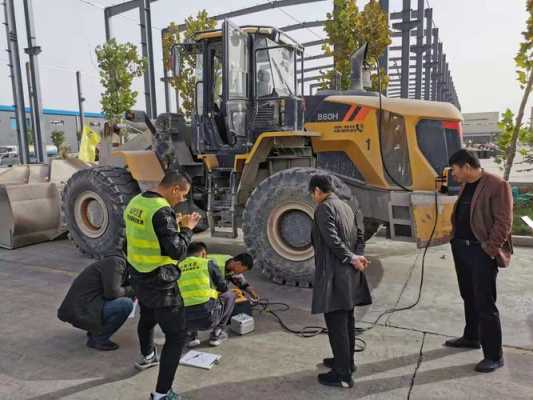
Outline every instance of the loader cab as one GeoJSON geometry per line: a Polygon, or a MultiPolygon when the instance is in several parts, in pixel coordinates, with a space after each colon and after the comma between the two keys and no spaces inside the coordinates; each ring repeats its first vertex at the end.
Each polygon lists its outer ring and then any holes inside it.
{"type": "MultiPolygon", "coordinates": [[[[184,65],[183,60],[194,60],[194,102],[191,120],[193,130],[191,147],[195,154],[210,154],[225,155],[231,165],[234,155],[247,152],[261,133],[269,131],[292,130],[303,129],[303,104],[298,85],[297,68],[297,60],[302,60],[303,48],[282,32],[274,28],[251,26],[239,27],[226,20],[221,30],[201,32],[197,34],[193,43],[175,47],[173,57],[174,65],[184,65]]],[[[174,75],[180,75],[180,68],[175,68],[174,75]]]]}

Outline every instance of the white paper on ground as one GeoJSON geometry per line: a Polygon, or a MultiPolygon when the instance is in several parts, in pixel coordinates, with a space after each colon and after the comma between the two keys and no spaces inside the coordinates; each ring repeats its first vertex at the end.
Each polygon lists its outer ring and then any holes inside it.
{"type": "Polygon", "coordinates": [[[134,319],[135,317],[137,307],[138,303],[138,301],[136,298],[133,303],[133,307],[131,312],[128,317],[130,319],[134,319]]]}
{"type": "Polygon", "coordinates": [[[188,366],[206,369],[210,370],[218,361],[221,357],[221,355],[191,350],[181,357],[180,364],[188,366]]]}
{"type": "Polygon", "coordinates": [[[523,222],[527,224],[529,227],[529,228],[533,230],[533,220],[528,216],[522,216],[521,218],[523,222]]]}

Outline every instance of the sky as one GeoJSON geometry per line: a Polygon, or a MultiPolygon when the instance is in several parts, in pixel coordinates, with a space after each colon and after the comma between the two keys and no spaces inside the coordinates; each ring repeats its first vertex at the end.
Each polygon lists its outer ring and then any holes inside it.
{"type": "MultiPolygon", "coordinates": [[[[527,20],[526,0],[426,0],[434,10],[434,19],[443,43],[463,112],[503,111],[507,108],[517,112],[522,93],[516,81],[514,59],[527,20]]],[[[103,7],[122,2],[119,0],[33,0],[37,42],[43,48],[39,58],[43,107],[77,110],[77,97],[75,71],[81,70],[85,112],[100,112],[99,95],[101,91],[94,48],[105,41],[103,7]]],[[[181,24],[186,17],[204,9],[213,15],[263,3],[267,0],[204,0],[200,1],[180,0],[158,0],[152,4],[152,16],[158,112],[164,111],[163,85],[158,80],[162,76],[160,30],[173,21],[181,24]]],[[[254,24],[282,26],[299,22],[325,19],[326,13],[332,10],[332,0],[325,0],[315,3],[272,10],[232,19],[237,25],[254,24]]],[[[140,46],[138,11],[132,11],[112,20],[113,35],[120,41],[129,41],[140,46]]],[[[9,74],[5,28],[0,27],[0,104],[7,105],[13,104],[11,85],[9,74]]],[[[22,0],[16,0],[17,24],[22,63],[28,60],[22,49],[27,47],[22,0]]],[[[292,37],[301,42],[325,38],[323,28],[311,28],[289,33],[292,37]]],[[[144,109],[143,82],[139,78],[133,85],[139,91],[137,108],[144,109]]],[[[391,11],[400,11],[403,0],[390,0],[391,11]]],[[[306,56],[320,52],[320,46],[306,50],[306,56]]],[[[329,60],[308,63],[305,67],[329,63],[329,60]]],[[[533,103],[531,99],[525,114],[529,115],[533,103]]],[[[358,0],[361,8],[367,1],[358,0]]],[[[416,1],[412,0],[412,8],[416,7],[416,1]]],[[[0,16],[3,23],[3,9],[0,16]]]]}

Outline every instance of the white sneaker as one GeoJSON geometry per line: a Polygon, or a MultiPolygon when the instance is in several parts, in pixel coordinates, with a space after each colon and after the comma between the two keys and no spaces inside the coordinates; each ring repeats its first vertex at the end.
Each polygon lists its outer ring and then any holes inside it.
{"type": "Polygon", "coordinates": [[[152,356],[148,358],[143,356],[142,353],[137,360],[134,365],[137,370],[143,370],[159,365],[159,356],[156,348],[154,346],[154,351],[152,356]]]}
{"type": "Polygon", "coordinates": [[[189,334],[187,346],[189,348],[193,348],[198,346],[202,343],[201,342],[198,336],[198,332],[193,332],[189,334]]]}
{"type": "Polygon", "coordinates": [[[218,346],[223,342],[228,339],[228,335],[224,330],[220,328],[216,328],[212,333],[209,340],[209,344],[212,346],[218,346]]]}

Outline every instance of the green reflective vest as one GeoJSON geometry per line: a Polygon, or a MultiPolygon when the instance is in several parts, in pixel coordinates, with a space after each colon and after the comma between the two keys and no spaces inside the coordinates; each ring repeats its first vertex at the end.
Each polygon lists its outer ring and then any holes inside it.
{"type": "Polygon", "coordinates": [[[224,278],[226,276],[226,272],[225,268],[226,262],[232,258],[233,257],[229,255],[217,254],[209,254],[207,259],[214,261],[217,265],[224,278]]]}
{"type": "Polygon", "coordinates": [[[179,267],[181,274],[178,282],[178,286],[185,305],[187,307],[207,303],[210,299],[214,299],[218,298],[218,292],[212,287],[208,265],[210,260],[205,258],[197,257],[188,257],[179,263],[179,267]]]}
{"type": "Polygon", "coordinates": [[[160,197],[148,198],[139,194],[130,201],[124,213],[124,219],[126,227],[127,249],[127,259],[134,269],[142,273],[146,273],[151,272],[161,266],[171,264],[176,265],[177,261],[167,256],[161,255],[161,248],[156,234],[153,227],[152,220],[155,213],[162,208],[171,206],[165,199],[160,197]]]}

